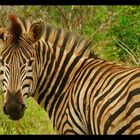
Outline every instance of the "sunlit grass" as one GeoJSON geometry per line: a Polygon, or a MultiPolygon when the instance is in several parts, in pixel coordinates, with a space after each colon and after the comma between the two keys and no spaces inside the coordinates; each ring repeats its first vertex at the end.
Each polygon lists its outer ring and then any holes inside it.
{"type": "Polygon", "coordinates": [[[55,134],[54,129],[53,131],[52,125],[49,119],[47,114],[31,97],[27,99],[27,109],[26,109],[24,117],[21,120],[17,121],[10,120],[6,115],[4,115],[2,110],[3,104],[3,100],[1,96],[0,97],[0,134],[33,134],[55,134]]]}

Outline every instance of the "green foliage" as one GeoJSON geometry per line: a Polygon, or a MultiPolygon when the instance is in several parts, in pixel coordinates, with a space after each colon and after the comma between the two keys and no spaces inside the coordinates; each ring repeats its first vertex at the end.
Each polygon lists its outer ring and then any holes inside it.
{"type": "MultiPolygon", "coordinates": [[[[126,48],[126,46],[132,51],[139,57],[140,55],[139,47],[140,33],[140,23],[138,19],[140,7],[134,6],[127,7],[120,6],[118,7],[120,11],[119,12],[116,16],[116,20],[115,21],[112,25],[109,31],[108,32],[108,36],[114,36],[126,45],[123,46],[126,48]]],[[[119,48],[119,44],[113,41],[112,42],[110,48],[114,48],[111,46],[117,46],[118,50],[116,50],[116,54],[115,57],[119,57],[120,61],[124,62],[124,63],[129,61],[130,64],[135,65],[132,59],[128,59],[130,56],[127,51],[123,50],[125,49],[119,48]]],[[[117,8],[116,11],[117,13],[117,8]]],[[[113,49],[112,50],[113,52],[113,49]]]]}

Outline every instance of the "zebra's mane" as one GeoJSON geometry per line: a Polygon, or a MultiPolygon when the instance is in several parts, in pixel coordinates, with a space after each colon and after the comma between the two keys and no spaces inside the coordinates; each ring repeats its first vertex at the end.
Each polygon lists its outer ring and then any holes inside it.
{"type": "Polygon", "coordinates": [[[98,57],[94,54],[92,53],[91,55],[91,49],[92,45],[93,45],[91,40],[82,36],[80,37],[73,33],[69,31],[67,31],[61,28],[58,28],[49,24],[46,24],[46,33],[44,37],[45,37],[45,41],[50,43],[50,45],[55,43],[57,40],[57,46],[61,48],[61,49],[65,49],[69,51],[72,50],[74,50],[74,53],[80,55],[82,55],[86,57],[92,57],[96,58],[98,57]]]}
{"type": "MultiPolygon", "coordinates": [[[[71,51],[76,54],[85,56],[86,57],[91,57],[97,58],[96,55],[93,54],[93,52],[91,56],[91,49],[90,49],[92,46],[92,42],[91,40],[84,37],[79,37],[75,34],[71,32],[67,31],[63,30],[65,29],[55,27],[49,24],[46,24],[46,31],[44,37],[45,37],[45,41],[49,43],[49,45],[56,46],[60,47],[61,49],[65,49],[69,51],[71,51]],[[58,45],[53,45],[56,44],[58,45]]],[[[13,43],[18,42],[19,38],[23,31],[27,31],[27,26],[29,29],[30,23],[28,26],[26,21],[25,23],[25,19],[21,18],[18,18],[18,17],[14,15],[10,15],[9,18],[11,22],[11,24],[8,30],[13,37],[13,43]]]]}
{"type": "Polygon", "coordinates": [[[18,41],[20,36],[22,33],[22,28],[17,17],[18,16],[12,15],[10,15],[9,18],[10,22],[11,20],[10,27],[8,29],[8,33],[9,31],[10,35],[12,35],[12,36],[14,40],[14,41],[18,41]]]}
{"type": "Polygon", "coordinates": [[[18,42],[20,37],[23,33],[28,32],[30,26],[30,22],[28,18],[24,19],[26,18],[17,17],[16,15],[9,15],[9,17],[8,17],[10,21],[10,26],[8,27],[8,31],[11,36],[12,34],[12,38],[14,42],[18,42]]]}
{"type": "MultiPolygon", "coordinates": [[[[24,26],[25,22],[22,21],[22,19],[20,19],[16,16],[15,15],[11,15],[10,14],[9,19],[11,22],[10,21],[10,26],[5,30],[9,32],[8,33],[5,46],[4,46],[2,51],[1,52],[2,57],[3,55],[3,59],[6,55],[8,59],[7,58],[7,63],[10,62],[10,64],[13,60],[14,59],[20,59],[21,53],[22,52],[24,51],[24,54],[26,58],[30,59],[30,58],[35,56],[35,50],[30,44],[25,41],[25,39],[21,39],[21,36],[23,32],[24,34],[27,26],[24,26]],[[7,52],[10,52],[8,56],[7,53],[7,52]]],[[[23,60],[24,62],[26,61],[24,60],[23,60]]]]}

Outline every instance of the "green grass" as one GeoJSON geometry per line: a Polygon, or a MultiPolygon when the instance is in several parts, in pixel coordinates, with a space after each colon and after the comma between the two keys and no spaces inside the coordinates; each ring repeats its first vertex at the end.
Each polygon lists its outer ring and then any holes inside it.
{"type": "Polygon", "coordinates": [[[17,121],[10,120],[6,115],[4,115],[2,110],[3,104],[3,99],[4,98],[0,97],[0,134],[6,134],[4,135],[14,134],[18,134],[22,135],[23,134],[55,134],[54,129],[53,131],[52,125],[50,121],[46,112],[35,102],[33,98],[28,98],[26,103],[27,105],[27,109],[26,109],[24,117],[21,120],[17,121]]]}

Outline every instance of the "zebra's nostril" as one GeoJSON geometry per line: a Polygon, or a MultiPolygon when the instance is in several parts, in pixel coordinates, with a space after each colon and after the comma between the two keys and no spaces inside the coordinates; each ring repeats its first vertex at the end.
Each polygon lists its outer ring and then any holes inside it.
{"type": "Polygon", "coordinates": [[[21,111],[24,111],[26,109],[26,105],[24,104],[22,104],[21,107],[21,111]]]}
{"type": "Polygon", "coordinates": [[[9,115],[5,106],[4,105],[3,110],[4,114],[9,115]]]}

